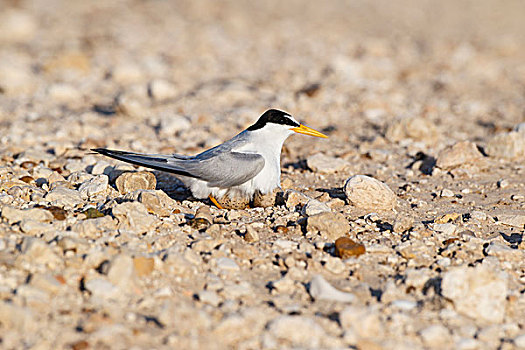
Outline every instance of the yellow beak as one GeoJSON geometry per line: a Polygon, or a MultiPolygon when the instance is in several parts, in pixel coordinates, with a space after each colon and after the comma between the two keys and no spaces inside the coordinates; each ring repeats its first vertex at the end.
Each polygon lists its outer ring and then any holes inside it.
{"type": "Polygon", "coordinates": [[[299,127],[292,128],[291,130],[292,130],[295,132],[303,134],[318,137],[327,138],[329,137],[320,132],[301,124],[299,127]]]}

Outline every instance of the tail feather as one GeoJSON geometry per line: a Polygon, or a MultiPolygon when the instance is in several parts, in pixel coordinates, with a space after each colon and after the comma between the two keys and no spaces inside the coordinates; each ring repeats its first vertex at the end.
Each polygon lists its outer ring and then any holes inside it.
{"type": "MultiPolygon", "coordinates": [[[[142,166],[153,169],[190,177],[196,177],[181,167],[174,164],[174,158],[171,162],[169,156],[143,154],[131,152],[113,150],[101,148],[90,149],[100,154],[119,160],[136,165],[142,166]]],[[[179,162],[184,159],[177,159],[179,162]]]]}

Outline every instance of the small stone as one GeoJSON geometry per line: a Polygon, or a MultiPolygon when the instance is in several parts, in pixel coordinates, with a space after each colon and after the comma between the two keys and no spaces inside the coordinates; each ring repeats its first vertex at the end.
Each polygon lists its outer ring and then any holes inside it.
{"type": "Polygon", "coordinates": [[[304,206],[308,201],[312,199],[312,198],[298,191],[294,190],[287,190],[284,195],[285,199],[285,203],[286,207],[290,210],[296,210],[298,206],[304,206]]]}
{"type": "Polygon", "coordinates": [[[67,211],[61,208],[55,206],[51,206],[51,207],[44,208],[47,210],[53,215],[54,219],[61,221],[65,220],[67,216],[67,211]]]}
{"type": "Polygon", "coordinates": [[[51,205],[63,208],[74,208],[79,205],[83,203],[82,197],[81,197],[80,193],[76,190],[63,187],[56,187],[52,190],[44,197],[51,205]]]}
{"type": "Polygon", "coordinates": [[[134,268],[135,264],[132,258],[128,255],[120,254],[113,259],[110,263],[108,272],[107,277],[110,282],[124,291],[129,291],[134,287],[135,270],[134,268]]]}
{"type": "Polygon", "coordinates": [[[59,292],[63,288],[64,284],[60,282],[58,278],[48,273],[42,274],[43,273],[38,273],[31,276],[30,284],[35,287],[46,292],[46,293],[55,294],[59,292]]]}
{"type": "Polygon", "coordinates": [[[364,245],[356,242],[351,239],[347,237],[339,237],[335,242],[335,252],[337,256],[344,260],[353,257],[357,257],[365,253],[366,250],[364,245]]]}
{"type": "Polygon", "coordinates": [[[339,237],[348,233],[350,229],[350,226],[344,215],[338,213],[327,212],[315,215],[309,217],[307,221],[307,231],[314,233],[319,233],[321,236],[331,240],[335,240],[339,237]]]}
{"type": "Polygon", "coordinates": [[[122,194],[129,193],[140,189],[147,190],[154,190],[156,186],[156,179],[153,173],[146,171],[141,171],[139,172],[126,172],[121,175],[116,179],[115,184],[118,190],[122,194]]]}
{"type": "Polygon", "coordinates": [[[291,293],[295,288],[295,281],[291,278],[287,276],[285,276],[280,279],[275,281],[271,281],[271,287],[275,289],[278,293],[291,293]]]}
{"type": "Polygon", "coordinates": [[[335,288],[329,283],[320,275],[315,275],[310,283],[309,293],[314,300],[324,300],[341,302],[345,303],[348,302],[352,302],[357,298],[353,294],[341,291],[335,288]]]}
{"type": "Polygon", "coordinates": [[[86,289],[95,297],[103,299],[112,299],[117,297],[121,292],[119,288],[107,280],[103,278],[96,278],[88,280],[84,283],[86,289]]]}
{"type": "Polygon", "coordinates": [[[95,208],[89,208],[82,212],[85,214],[87,218],[88,219],[92,219],[106,216],[101,212],[95,208]]]}
{"type": "Polygon", "coordinates": [[[339,172],[345,169],[349,164],[345,159],[328,156],[322,153],[316,153],[316,154],[309,156],[306,161],[308,166],[312,171],[321,173],[330,174],[334,173],[339,172]]]}
{"type": "Polygon", "coordinates": [[[155,258],[148,257],[138,256],[140,257],[135,257],[133,260],[134,268],[138,276],[141,277],[150,275],[154,269],[155,264],[154,259],[155,258]]]}
{"type": "Polygon", "coordinates": [[[56,255],[51,246],[50,246],[44,241],[38,238],[32,237],[26,237],[22,243],[21,250],[25,257],[28,257],[32,263],[57,266],[55,265],[61,264],[61,259],[56,255]]]}
{"type": "Polygon", "coordinates": [[[437,232],[440,232],[447,236],[451,236],[452,235],[456,232],[457,226],[451,223],[439,224],[434,223],[433,225],[432,223],[432,229],[437,232]]]}
{"type": "Polygon", "coordinates": [[[169,216],[178,208],[176,201],[167,195],[164,191],[160,190],[138,190],[128,195],[130,195],[133,198],[137,198],[138,201],[144,205],[149,212],[155,214],[159,216],[169,216]]]}
{"type": "Polygon", "coordinates": [[[13,224],[18,223],[25,220],[31,220],[41,222],[51,222],[53,219],[53,215],[48,211],[44,209],[37,208],[25,209],[23,210],[8,206],[4,206],[1,210],[1,217],[7,220],[9,224],[13,224]]]}
{"type": "Polygon", "coordinates": [[[461,215],[458,213],[452,212],[454,213],[448,213],[441,216],[435,219],[434,222],[436,224],[444,224],[453,222],[457,220],[461,215]]]}
{"type": "Polygon", "coordinates": [[[414,218],[410,216],[408,216],[404,214],[401,214],[397,215],[394,221],[393,227],[393,231],[397,233],[403,233],[409,230],[413,227],[414,223],[414,218]]]}
{"type": "Polygon", "coordinates": [[[389,210],[395,208],[397,204],[397,197],[393,191],[385,184],[371,177],[363,175],[355,175],[348,179],[344,186],[344,191],[349,202],[356,207],[368,210],[389,210]]]}
{"type": "Polygon", "coordinates": [[[246,228],[246,232],[244,236],[245,241],[249,243],[251,243],[259,241],[259,236],[258,232],[253,226],[249,225],[247,225],[246,228]]]}
{"type": "Polygon", "coordinates": [[[229,271],[237,271],[240,269],[237,263],[232,259],[224,257],[216,259],[216,261],[217,267],[222,270],[229,271]]]}
{"type": "Polygon", "coordinates": [[[393,142],[399,142],[408,138],[417,141],[422,141],[428,144],[434,143],[437,139],[438,135],[436,126],[429,120],[422,117],[407,117],[409,118],[404,118],[393,121],[387,128],[386,133],[386,138],[393,142]]]}
{"type": "Polygon", "coordinates": [[[498,223],[505,225],[521,228],[525,228],[525,215],[516,215],[502,214],[504,215],[497,215],[498,223]]]}
{"type": "Polygon", "coordinates": [[[442,288],[442,295],[452,301],[457,312],[466,316],[470,317],[478,322],[488,324],[497,323],[501,323],[505,316],[505,307],[507,295],[507,278],[506,274],[500,271],[494,271],[489,266],[479,265],[475,267],[459,267],[451,269],[444,274],[441,286],[442,288]]]}
{"type": "Polygon", "coordinates": [[[197,296],[199,300],[203,303],[216,307],[220,304],[221,300],[219,296],[215,291],[208,290],[204,290],[199,292],[197,296]]]}
{"type": "Polygon", "coordinates": [[[525,333],[518,336],[513,339],[514,345],[519,349],[525,349],[525,333]]]}
{"type": "Polygon", "coordinates": [[[450,170],[462,166],[466,164],[471,164],[480,160],[483,156],[479,151],[476,145],[469,141],[463,141],[457,143],[452,146],[448,147],[441,152],[438,156],[436,162],[436,166],[444,170],[450,170]]]}
{"type": "Polygon", "coordinates": [[[119,229],[139,234],[147,232],[155,227],[157,223],[156,217],[148,213],[147,209],[142,203],[136,202],[125,202],[120,204],[119,204],[112,208],[112,213],[119,221],[119,229]]]}
{"type": "Polygon", "coordinates": [[[307,216],[311,216],[326,212],[331,212],[331,210],[329,206],[324,203],[319,201],[315,199],[311,199],[303,206],[302,213],[303,215],[307,216]]]}
{"type": "Polygon", "coordinates": [[[62,83],[58,83],[50,86],[48,90],[48,94],[51,99],[55,102],[59,104],[67,104],[77,102],[81,99],[81,95],[80,91],[73,86],[69,84],[62,83]]]}
{"type": "Polygon", "coordinates": [[[454,197],[454,192],[450,191],[452,190],[446,189],[444,189],[440,191],[440,197],[447,198],[454,197]]]}
{"type": "Polygon", "coordinates": [[[475,210],[470,213],[471,220],[472,219],[480,221],[485,221],[487,218],[487,214],[481,211],[475,210]]]}
{"type": "Polygon", "coordinates": [[[383,326],[377,310],[372,307],[352,306],[353,305],[345,307],[339,314],[339,317],[341,325],[344,330],[350,329],[354,329],[359,337],[368,338],[373,338],[382,333],[383,326]]]}
{"type": "Polygon", "coordinates": [[[294,316],[282,315],[273,320],[269,325],[268,328],[269,333],[280,341],[288,342],[289,346],[293,348],[319,348],[322,344],[323,340],[326,336],[326,334],[322,327],[317,324],[313,319],[303,316],[294,316]]]}
{"type": "Polygon", "coordinates": [[[495,136],[487,143],[485,150],[489,156],[502,158],[513,159],[521,158],[525,157],[525,135],[521,132],[514,131],[506,133],[502,133],[495,136]]]}
{"type": "Polygon", "coordinates": [[[450,338],[450,333],[448,329],[444,326],[440,324],[435,324],[423,329],[419,333],[425,346],[432,348],[436,348],[440,349],[445,348],[449,338],[450,338]]]}
{"type": "Polygon", "coordinates": [[[32,15],[31,11],[24,11],[11,6],[6,6],[2,12],[0,18],[0,42],[11,43],[21,43],[30,41],[38,30],[38,24],[35,17],[32,15]]]}
{"type": "Polygon", "coordinates": [[[508,187],[509,185],[509,181],[506,179],[502,179],[498,181],[497,184],[498,187],[503,189],[508,187]]]}
{"type": "Polygon", "coordinates": [[[86,182],[82,183],[78,190],[82,198],[86,199],[97,196],[102,194],[106,191],[108,187],[109,179],[107,175],[96,175],[91,179],[86,182]]]}
{"type": "MultiPolygon", "coordinates": [[[[36,332],[40,324],[39,324],[38,320],[33,313],[29,307],[24,307],[18,306],[13,303],[5,301],[0,301],[0,318],[2,321],[2,327],[5,329],[11,329],[15,330],[21,334],[28,333],[36,332]]],[[[6,331],[4,329],[3,333],[4,335],[6,331]]]]}
{"type": "Polygon", "coordinates": [[[174,98],[177,94],[177,89],[172,83],[165,80],[158,79],[153,81],[149,84],[148,91],[149,95],[156,101],[162,101],[174,98]]]}
{"type": "Polygon", "coordinates": [[[102,236],[107,232],[117,230],[117,225],[115,220],[109,216],[104,216],[102,217],[82,220],[72,225],[71,230],[79,234],[84,237],[91,238],[98,238],[102,236]]]}

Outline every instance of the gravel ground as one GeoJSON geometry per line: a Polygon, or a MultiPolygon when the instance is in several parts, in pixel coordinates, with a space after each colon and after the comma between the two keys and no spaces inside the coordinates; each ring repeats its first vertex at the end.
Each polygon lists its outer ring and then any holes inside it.
{"type": "Polygon", "coordinates": [[[278,348],[429,349],[525,349],[525,41],[524,4],[520,1],[432,2],[410,1],[246,2],[186,1],[2,1],[0,23],[0,349],[274,349],[278,348]],[[329,134],[329,140],[294,136],[286,142],[282,156],[282,189],[274,206],[221,211],[206,201],[196,201],[176,178],[91,154],[89,148],[104,147],[141,152],[194,154],[228,139],[252,123],[268,108],[284,109],[309,126],[329,134]]]}

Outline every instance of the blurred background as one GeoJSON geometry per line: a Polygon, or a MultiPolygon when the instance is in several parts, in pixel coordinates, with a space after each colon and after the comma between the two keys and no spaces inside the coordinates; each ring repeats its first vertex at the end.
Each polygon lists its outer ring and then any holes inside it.
{"type": "Polygon", "coordinates": [[[267,107],[286,109],[313,126],[339,133],[341,141],[354,142],[383,134],[392,119],[407,116],[421,116],[447,131],[443,138],[482,140],[500,130],[507,130],[524,119],[525,73],[525,2],[519,0],[433,1],[406,0],[346,1],[202,1],[120,0],[113,1],[1,0],[0,5],[0,146],[16,151],[28,146],[41,145],[57,152],[68,147],[114,146],[143,150],[174,151],[170,145],[178,143],[177,150],[190,152],[214,144],[253,122],[267,107]]]}

